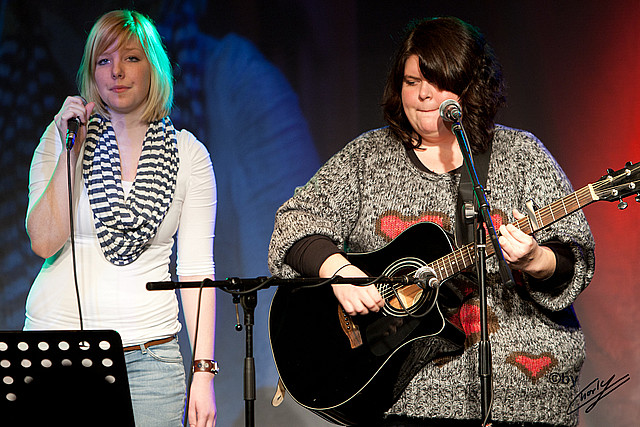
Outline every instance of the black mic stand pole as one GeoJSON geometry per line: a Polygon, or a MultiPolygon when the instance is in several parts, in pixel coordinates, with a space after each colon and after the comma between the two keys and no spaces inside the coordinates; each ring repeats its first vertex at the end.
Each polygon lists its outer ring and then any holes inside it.
{"type": "MultiPolygon", "coordinates": [[[[245,404],[245,426],[255,426],[256,379],[255,362],[253,354],[253,337],[254,315],[257,304],[257,289],[239,295],[240,302],[243,308],[244,316],[245,338],[245,354],[243,379],[244,377],[243,389],[245,404]]],[[[230,279],[231,284],[241,286],[237,278],[230,279]]],[[[267,278],[260,278],[263,280],[261,285],[266,283],[267,278]]],[[[238,298],[238,294],[234,294],[234,298],[238,298]]],[[[266,284],[264,288],[269,287],[266,284]]]]}
{"type": "Polygon", "coordinates": [[[474,192],[476,215],[476,233],[475,237],[476,253],[476,267],[477,271],[480,303],[480,321],[481,335],[479,345],[479,375],[481,391],[481,411],[482,427],[489,426],[491,417],[492,388],[491,349],[488,331],[487,312],[486,269],[486,234],[488,233],[498,260],[500,275],[505,286],[510,287],[514,285],[512,274],[505,261],[499,244],[497,235],[490,216],[490,209],[483,187],[479,182],[465,132],[459,118],[453,122],[451,129],[457,140],[464,158],[464,162],[472,182],[474,192]]]}

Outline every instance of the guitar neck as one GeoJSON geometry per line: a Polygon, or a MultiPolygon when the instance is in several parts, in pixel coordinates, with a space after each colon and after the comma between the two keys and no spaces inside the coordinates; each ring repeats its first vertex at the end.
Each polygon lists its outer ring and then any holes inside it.
{"type": "MultiPolygon", "coordinates": [[[[554,202],[547,206],[538,210],[533,213],[533,218],[526,217],[511,223],[526,234],[531,234],[540,229],[544,228],[593,202],[599,200],[593,189],[592,184],[586,186],[563,198],[554,202]]],[[[440,282],[466,269],[475,263],[475,243],[470,243],[429,264],[429,265],[436,273],[440,282]]],[[[492,245],[486,245],[486,252],[487,256],[495,255],[495,251],[492,245]]]]}

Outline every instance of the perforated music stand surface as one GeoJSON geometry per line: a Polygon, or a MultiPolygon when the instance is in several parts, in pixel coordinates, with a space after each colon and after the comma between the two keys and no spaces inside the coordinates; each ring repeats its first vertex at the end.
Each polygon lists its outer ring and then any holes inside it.
{"type": "Polygon", "coordinates": [[[89,331],[0,331],[0,425],[10,420],[23,425],[38,425],[58,421],[65,425],[89,425],[134,426],[133,413],[121,339],[117,332],[108,330],[93,330],[89,331]]]}

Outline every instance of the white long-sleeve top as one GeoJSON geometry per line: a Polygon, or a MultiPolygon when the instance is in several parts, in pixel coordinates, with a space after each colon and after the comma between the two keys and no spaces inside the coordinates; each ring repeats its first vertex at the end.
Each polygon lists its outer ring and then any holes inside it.
{"type": "MultiPolygon", "coordinates": [[[[175,291],[146,291],[146,282],[171,280],[169,268],[174,238],[177,232],[177,276],[214,275],[213,245],[217,198],[215,180],[210,157],[206,147],[189,132],[184,130],[176,133],[180,161],[176,189],[172,203],[156,234],[140,257],[129,265],[117,266],[106,260],[98,242],[93,215],[82,176],[82,161],[76,163],[73,201],[77,272],[84,329],[112,329],[120,333],[124,346],[138,344],[177,333],[181,328],[178,318],[178,304],[175,291]]],[[[79,314],[74,282],[71,243],[69,238],[60,250],[45,261],[30,290],[26,305],[25,330],[67,330],[80,329],[79,314]]],[[[45,190],[57,164],[63,145],[53,122],[46,130],[34,154],[30,171],[28,213],[45,190]]],[[[123,182],[123,188],[127,195],[133,183],[123,182]]]]}

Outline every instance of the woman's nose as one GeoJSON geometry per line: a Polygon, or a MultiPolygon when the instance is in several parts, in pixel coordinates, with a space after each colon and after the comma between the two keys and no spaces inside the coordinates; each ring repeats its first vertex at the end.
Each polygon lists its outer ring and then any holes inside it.
{"type": "Polygon", "coordinates": [[[112,70],[112,78],[116,79],[124,77],[123,76],[123,70],[120,63],[117,61],[113,63],[112,70]]]}
{"type": "Polygon", "coordinates": [[[432,90],[431,86],[427,83],[426,82],[422,82],[420,88],[419,95],[420,101],[428,99],[432,97],[432,90]]]}

